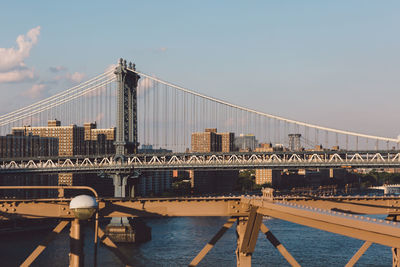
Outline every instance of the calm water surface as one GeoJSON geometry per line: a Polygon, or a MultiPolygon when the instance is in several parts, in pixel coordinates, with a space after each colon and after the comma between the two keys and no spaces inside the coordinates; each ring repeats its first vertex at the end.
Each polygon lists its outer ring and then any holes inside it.
{"type": "MultiPolygon", "coordinates": [[[[225,217],[187,217],[183,218],[170,218],[146,219],[147,224],[152,228],[152,240],[146,243],[138,245],[130,244],[121,246],[122,250],[130,257],[135,266],[187,266],[193,258],[212,237],[226,221],[225,217]]],[[[271,231],[296,259],[303,266],[344,266],[347,262],[363,243],[362,241],[341,236],[275,219],[268,219],[263,222],[269,227],[271,231]]],[[[29,232],[0,237],[0,266],[18,266],[23,260],[37,245],[49,231],[29,232]]],[[[236,234],[233,226],[220,240],[198,266],[236,266],[235,256],[236,234]]],[[[69,246],[68,231],[64,231],[60,237],[53,241],[49,247],[44,251],[33,266],[68,266],[68,256],[69,246]]],[[[282,256],[268,241],[262,233],[260,233],[252,260],[253,266],[289,266],[282,256]]],[[[391,248],[373,244],[361,258],[356,266],[391,266],[391,248]]],[[[115,256],[102,246],[99,246],[98,255],[98,266],[123,266],[115,256]]],[[[93,230],[89,226],[85,230],[85,266],[93,266],[93,230]]]]}

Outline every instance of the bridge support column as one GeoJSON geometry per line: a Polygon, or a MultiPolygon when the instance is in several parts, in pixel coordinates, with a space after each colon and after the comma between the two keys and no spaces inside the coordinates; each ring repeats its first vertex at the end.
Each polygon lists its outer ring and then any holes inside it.
{"type": "MultiPolygon", "coordinates": [[[[114,197],[122,198],[126,197],[126,188],[128,176],[123,177],[121,174],[115,174],[111,175],[112,179],[113,179],[114,191],[114,197]]],[[[127,217],[113,217],[109,226],[130,226],[129,222],[127,217]]]]}
{"type": "Polygon", "coordinates": [[[240,267],[251,267],[251,257],[256,245],[258,235],[262,221],[262,215],[257,212],[257,207],[251,207],[249,214],[249,217],[239,217],[237,221],[237,226],[236,230],[237,236],[237,250],[236,248],[237,266],[240,267]]]}
{"type": "Polygon", "coordinates": [[[247,218],[243,217],[241,217],[237,219],[236,235],[237,233],[237,247],[236,251],[237,267],[251,267],[251,254],[241,251],[240,247],[241,248],[243,244],[243,241],[247,224],[247,218]]]}
{"type": "Polygon", "coordinates": [[[81,229],[80,220],[75,218],[71,223],[70,234],[70,251],[69,258],[70,262],[69,266],[72,267],[79,267],[84,266],[83,242],[83,240],[81,229]]]}
{"type": "MultiPolygon", "coordinates": [[[[139,219],[132,219],[130,220],[126,217],[112,217],[110,224],[106,228],[106,234],[115,242],[121,242],[130,243],[143,242],[147,241],[151,239],[151,228],[139,219]]],[[[111,177],[113,179],[114,189],[114,197],[122,198],[126,198],[126,192],[127,180],[131,175],[112,174],[111,177]]]]}

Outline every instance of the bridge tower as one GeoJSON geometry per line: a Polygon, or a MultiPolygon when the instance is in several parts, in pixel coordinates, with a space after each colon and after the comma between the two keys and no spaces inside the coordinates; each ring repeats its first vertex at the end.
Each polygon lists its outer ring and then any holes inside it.
{"type": "MultiPolygon", "coordinates": [[[[117,100],[116,124],[115,155],[114,160],[119,162],[124,163],[127,155],[137,153],[138,143],[137,110],[137,87],[140,76],[131,70],[135,70],[135,64],[130,63],[127,66],[127,62],[121,58],[114,72],[117,78],[117,100]]],[[[107,235],[116,242],[130,242],[145,241],[149,239],[151,235],[150,228],[140,221],[130,221],[125,217],[113,217],[106,229],[107,235]]],[[[136,176],[132,171],[122,172],[110,173],[110,177],[113,179],[114,191],[114,197],[118,197],[123,198],[127,197],[126,190],[128,178],[136,176]]],[[[131,194],[134,195],[134,185],[131,194]]]]}
{"type": "MultiPolygon", "coordinates": [[[[115,160],[124,163],[126,155],[137,153],[138,144],[137,109],[137,87],[140,76],[131,70],[135,70],[135,64],[130,63],[127,66],[127,62],[121,58],[114,72],[117,78],[116,117],[116,138],[114,143],[115,147],[115,160]]],[[[127,179],[132,177],[133,173],[129,172],[125,173],[111,173],[114,184],[114,197],[126,197],[126,191],[127,179]]]]}
{"type": "Polygon", "coordinates": [[[117,157],[123,157],[129,154],[133,154],[137,153],[138,142],[137,119],[137,87],[140,76],[131,70],[135,70],[135,64],[129,63],[128,67],[126,61],[121,58],[118,65],[115,70],[118,85],[117,87],[117,91],[116,134],[115,148],[117,157]]]}

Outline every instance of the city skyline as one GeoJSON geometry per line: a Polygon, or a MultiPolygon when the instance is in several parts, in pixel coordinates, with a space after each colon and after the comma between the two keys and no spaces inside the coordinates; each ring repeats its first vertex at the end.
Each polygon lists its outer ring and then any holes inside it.
{"type": "Polygon", "coordinates": [[[356,1],[319,4],[314,1],[307,1],[300,3],[265,3],[260,1],[252,5],[237,2],[212,4],[208,2],[199,4],[125,3],[126,8],[119,10],[120,5],[113,5],[100,2],[96,14],[89,3],[81,4],[78,11],[70,4],[36,3],[26,2],[23,8],[13,2],[4,5],[1,23],[8,26],[0,38],[0,89],[3,95],[0,101],[0,113],[3,114],[69,87],[102,72],[122,56],[132,60],[137,64],[138,69],[214,97],[262,111],[312,123],[360,132],[397,138],[400,129],[393,121],[397,120],[397,92],[399,61],[397,48],[400,41],[395,29],[399,22],[398,14],[399,4],[393,1],[384,6],[370,1],[356,1]],[[16,23],[9,24],[17,10],[20,16],[16,23]],[[151,10],[155,19],[150,18],[141,10],[151,10]],[[72,21],[69,14],[77,14],[72,21]],[[103,38],[107,34],[113,38],[103,38]],[[114,12],[107,14],[105,10],[114,12]]]}

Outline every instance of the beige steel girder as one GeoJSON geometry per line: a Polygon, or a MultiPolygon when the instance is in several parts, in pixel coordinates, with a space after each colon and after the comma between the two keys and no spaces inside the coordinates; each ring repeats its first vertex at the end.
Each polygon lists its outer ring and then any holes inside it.
{"type": "Polygon", "coordinates": [[[400,214],[400,198],[392,196],[377,196],[373,197],[369,196],[334,196],[330,197],[304,196],[297,197],[274,197],[274,200],[279,201],[283,201],[296,204],[297,205],[303,205],[318,208],[343,212],[361,214],[384,214],[395,213],[400,214]]]}
{"type": "Polygon", "coordinates": [[[22,267],[26,267],[31,265],[36,259],[47,247],[57,236],[69,223],[69,221],[61,221],[50,233],[36,248],[25,260],[20,266],[22,267]]]}
{"type": "Polygon", "coordinates": [[[353,267],[357,262],[360,258],[372,244],[373,243],[369,241],[365,241],[358,251],[357,251],[345,266],[346,267],[353,267]]]}
{"type": "Polygon", "coordinates": [[[232,217],[222,226],[222,227],[217,233],[203,248],[190,263],[189,266],[193,267],[198,265],[200,262],[215,245],[218,241],[225,233],[228,229],[232,227],[232,225],[236,222],[236,218],[232,217]]]}
{"type": "MultiPolygon", "coordinates": [[[[141,198],[129,199],[115,198],[103,199],[98,197],[96,192],[92,190],[98,202],[98,213],[96,213],[96,223],[98,217],[142,217],[165,216],[226,216],[231,218],[191,262],[189,266],[196,266],[213,247],[221,237],[236,221],[237,243],[237,266],[251,266],[251,257],[256,245],[259,229],[263,232],[269,240],[292,266],[300,265],[262,222],[263,215],[355,238],[366,241],[348,262],[347,266],[353,266],[373,242],[393,248],[393,266],[400,266],[400,254],[398,250],[400,246],[400,223],[396,221],[400,214],[400,198],[392,197],[274,197],[273,193],[260,197],[192,197],[170,198],[141,198]],[[385,221],[358,215],[359,213],[370,214],[390,214],[385,221]]],[[[69,209],[70,199],[62,198],[53,199],[38,199],[32,200],[0,199],[0,219],[21,218],[42,218],[49,217],[67,219],[74,219],[73,211],[69,209]]],[[[80,266],[83,258],[79,225],[79,221],[73,220],[71,228],[71,266],[80,266]]],[[[28,266],[46,247],[51,240],[67,225],[69,221],[62,221],[53,231],[47,239],[28,257],[23,266],[28,266]]],[[[97,236],[126,264],[130,265],[129,260],[105,234],[99,227],[97,236]]],[[[76,188],[68,188],[52,187],[59,190],[76,188]]],[[[79,189],[90,190],[86,188],[79,189]]]]}
{"type": "Polygon", "coordinates": [[[236,253],[237,267],[251,267],[251,253],[247,253],[240,251],[241,246],[242,248],[243,241],[247,226],[248,218],[249,217],[238,217],[237,220],[236,230],[237,238],[237,246],[236,253]]]}
{"type": "Polygon", "coordinates": [[[346,214],[298,206],[291,206],[287,203],[274,203],[267,201],[263,201],[261,202],[251,202],[253,206],[259,205],[258,212],[264,215],[307,226],[334,233],[339,234],[358,239],[380,244],[391,247],[400,247],[400,224],[394,222],[372,219],[365,217],[346,214]]]}
{"type": "MultiPolygon", "coordinates": [[[[99,217],[147,217],[170,216],[247,216],[247,205],[243,205],[238,198],[189,198],[165,199],[162,198],[158,199],[99,199],[99,217]]],[[[33,218],[55,217],[62,218],[74,218],[73,212],[69,208],[69,203],[70,199],[48,199],[26,200],[0,200],[0,219],[6,219],[14,217],[33,218]]]]}
{"type": "Polygon", "coordinates": [[[300,267],[300,265],[295,259],[279,241],[271,232],[268,228],[268,227],[263,224],[261,224],[260,229],[265,235],[266,237],[270,242],[280,253],[287,261],[291,266],[296,267],[300,267]]]}

